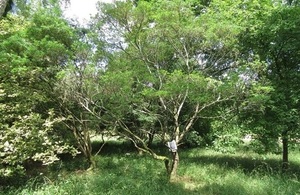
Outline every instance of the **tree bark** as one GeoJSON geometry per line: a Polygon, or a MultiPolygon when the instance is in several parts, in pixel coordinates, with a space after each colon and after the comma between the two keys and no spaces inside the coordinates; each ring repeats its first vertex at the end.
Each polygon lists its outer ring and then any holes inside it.
{"type": "Polygon", "coordinates": [[[288,131],[286,130],[285,129],[282,133],[282,142],[283,146],[282,151],[282,170],[283,172],[287,171],[288,167],[289,167],[288,156],[288,131]]]}
{"type": "Polygon", "coordinates": [[[178,152],[172,152],[172,164],[171,169],[169,175],[170,173],[170,181],[174,181],[172,180],[176,179],[177,175],[177,171],[179,163],[179,156],[178,152]]]}
{"type": "Polygon", "coordinates": [[[90,170],[94,170],[96,167],[96,163],[92,155],[93,154],[89,154],[87,158],[88,159],[89,167],[87,170],[90,171],[90,170]]]}
{"type": "Polygon", "coordinates": [[[0,19],[2,17],[5,12],[5,10],[8,5],[9,0],[0,0],[0,19]]]}
{"type": "Polygon", "coordinates": [[[151,147],[154,139],[154,132],[150,132],[149,134],[148,132],[148,144],[147,142],[148,147],[151,147]]]}

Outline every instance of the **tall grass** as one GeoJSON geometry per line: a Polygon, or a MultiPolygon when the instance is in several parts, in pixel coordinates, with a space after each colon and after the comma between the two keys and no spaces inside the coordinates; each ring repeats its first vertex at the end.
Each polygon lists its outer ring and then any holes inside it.
{"type": "Polygon", "coordinates": [[[42,185],[33,180],[23,187],[18,189],[11,189],[4,194],[30,194],[41,195],[66,194],[75,195],[111,194],[116,195],[121,194],[152,195],[175,194],[227,195],[268,195],[295,195],[300,194],[300,155],[296,153],[291,154],[291,171],[285,174],[280,173],[280,156],[272,155],[261,156],[249,153],[243,153],[226,155],[209,150],[192,149],[180,152],[180,163],[178,173],[178,180],[169,182],[165,172],[164,165],[161,161],[157,161],[147,156],[137,154],[133,151],[126,153],[119,152],[115,153],[106,153],[96,157],[97,165],[98,168],[92,172],[76,171],[71,174],[63,175],[54,180],[47,179],[44,175],[42,185]]]}

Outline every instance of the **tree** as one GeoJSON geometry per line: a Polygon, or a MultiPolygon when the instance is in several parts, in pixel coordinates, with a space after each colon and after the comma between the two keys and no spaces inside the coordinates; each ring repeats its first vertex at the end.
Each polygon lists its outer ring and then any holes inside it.
{"type": "Polygon", "coordinates": [[[89,169],[93,169],[96,165],[92,155],[91,132],[101,133],[100,128],[101,124],[93,114],[93,112],[85,109],[89,107],[90,100],[93,98],[99,77],[101,71],[98,71],[93,64],[92,58],[93,54],[90,45],[83,41],[87,38],[82,37],[80,42],[78,42],[73,46],[74,54],[72,61],[70,61],[68,66],[58,73],[59,80],[55,87],[56,94],[60,105],[59,114],[66,119],[64,122],[67,127],[73,134],[79,149],[85,156],[90,166],[89,169]]]}
{"type": "Polygon", "coordinates": [[[24,164],[27,161],[40,161],[46,164],[54,162],[57,158],[57,154],[64,152],[70,152],[74,154],[75,149],[61,139],[62,134],[59,130],[61,126],[59,125],[63,119],[55,114],[56,102],[53,87],[56,80],[56,74],[65,64],[68,58],[73,36],[73,32],[64,21],[52,12],[45,10],[40,10],[28,20],[21,17],[10,15],[0,21],[1,31],[0,37],[1,41],[0,64],[1,68],[0,77],[0,110],[1,114],[0,125],[1,131],[0,136],[1,168],[1,177],[9,176],[19,171],[24,171],[24,164]]]}
{"type": "Polygon", "coordinates": [[[86,109],[91,111],[102,121],[107,118],[104,122],[108,122],[117,132],[131,140],[138,149],[150,154],[155,158],[164,160],[171,179],[175,177],[179,159],[178,151],[173,149],[171,165],[167,156],[159,156],[150,148],[144,140],[147,135],[153,135],[152,129],[160,127],[160,131],[155,131],[162,137],[167,137],[168,141],[174,140],[177,147],[181,144],[184,137],[192,128],[194,123],[204,117],[214,116],[215,114],[212,110],[216,109],[219,104],[231,100],[233,96],[234,85],[222,76],[225,72],[230,75],[229,70],[237,65],[234,60],[235,53],[234,46],[235,35],[238,35],[236,26],[229,23],[224,23],[218,26],[215,24],[216,20],[210,19],[211,12],[200,14],[194,11],[196,1],[138,1],[137,5],[130,2],[118,2],[113,6],[106,6],[95,20],[96,31],[104,34],[98,34],[105,41],[114,52],[108,62],[107,68],[98,85],[96,92],[95,99],[89,101],[91,107],[86,109]],[[108,30],[112,33],[118,32],[124,40],[120,45],[113,41],[107,42],[105,36],[108,30]],[[94,107],[101,108],[100,114],[94,111],[94,107]]]}
{"type": "Polygon", "coordinates": [[[263,74],[257,75],[261,78],[267,78],[269,81],[269,88],[272,88],[268,96],[268,101],[265,102],[265,106],[260,115],[260,124],[262,124],[263,131],[259,133],[266,136],[276,141],[279,136],[282,140],[283,148],[282,152],[283,158],[282,166],[285,171],[288,167],[288,143],[292,140],[298,137],[299,123],[299,103],[298,99],[299,95],[299,54],[299,50],[300,46],[296,40],[299,36],[299,26],[300,22],[297,16],[299,9],[297,6],[290,6],[282,5],[273,8],[268,12],[269,14],[262,18],[260,23],[250,31],[246,39],[250,42],[246,45],[250,46],[248,50],[249,54],[258,54],[261,60],[265,62],[267,66],[263,74]]]}

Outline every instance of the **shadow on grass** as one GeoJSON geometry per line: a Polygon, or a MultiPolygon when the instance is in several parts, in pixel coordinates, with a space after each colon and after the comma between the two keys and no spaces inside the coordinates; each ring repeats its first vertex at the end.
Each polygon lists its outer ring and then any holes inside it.
{"type": "Polygon", "coordinates": [[[167,175],[165,172],[164,166],[162,161],[157,161],[150,157],[142,155],[135,154],[131,154],[127,156],[109,155],[111,156],[101,156],[97,161],[97,165],[99,173],[99,176],[94,178],[90,183],[93,190],[90,194],[134,194],[138,195],[149,194],[149,195],[156,194],[170,194],[174,195],[191,194],[199,194],[194,191],[190,189],[185,188],[183,184],[179,182],[169,182],[167,175]]]}
{"type": "MultiPolygon", "coordinates": [[[[247,174],[255,172],[262,173],[281,173],[281,160],[273,158],[265,159],[256,155],[255,157],[247,154],[242,155],[220,154],[206,154],[208,153],[200,154],[203,149],[199,149],[199,154],[195,157],[189,157],[189,152],[195,153],[196,149],[184,149],[180,154],[181,159],[189,163],[194,163],[201,164],[205,165],[214,164],[228,168],[236,169],[237,168],[241,169],[247,174]]],[[[129,142],[117,142],[109,142],[105,144],[101,151],[99,155],[109,156],[112,155],[125,155],[131,153],[137,153],[137,149],[129,142]]],[[[288,172],[287,170],[286,174],[292,174],[296,175],[300,177],[300,162],[290,162],[288,172]]],[[[164,145],[156,144],[151,147],[158,154],[169,156],[170,155],[168,149],[164,145]]],[[[94,142],[93,145],[93,150],[95,151],[102,146],[100,142],[94,142]]]]}
{"type": "MultiPolygon", "coordinates": [[[[236,155],[224,154],[213,154],[211,155],[207,154],[199,155],[195,157],[187,157],[188,152],[183,152],[182,158],[188,163],[194,163],[204,165],[212,165],[212,164],[231,169],[242,169],[246,174],[255,173],[262,173],[275,174],[282,173],[281,167],[282,163],[280,159],[268,158],[270,159],[256,158],[249,156],[236,155]]],[[[285,173],[285,175],[296,175],[300,177],[300,163],[290,162],[289,165],[289,169],[285,173]]]]}
{"type": "MultiPolygon", "coordinates": [[[[247,195],[254,194],[249,186],[237,181],[239,177],[238,172],[235,175],[237,179],[228,179],[223,182],[206,181],[196,177],[196,172],[188,176],[185,173],[185,169],[189,169],[189,164],[195,164],[199,169],[206,165],[215,165],[228,170],[242,170],[246,175],[250,175],[254,174],[259,176],[267,173],[269,180],[261,185],[265,188],[257,192],[263,193],[266,188],[271,194],[273,191],[273,181],[278,182],[279,186],[290,180],[280,180],[277,176],[281,176],[281,163],[280,158],[273,157],[265,159],[258,155],[240,154],[233,155],[227,154],[221,154],[211,151],[201,153],[202,149],[182,149],[180,152],[180,158],[182,163],[179,167],[182,176],[179,176],[178,181],[173,182],[169,182],[166,176],[165,169],[163,163],[152,158],[146,155],[138,155],[136,150],[130,142],[109,142],[103,148],[99,156],[98,166],[102,177],[95,179],[92,183],[96,186],[92,189],[102,190],[100,194],[202,194],[206,195],[217,194],[240,194],[247,195]]],[[[290,163],[290,170],[285,174],[286,178],[295,178],[294,176],[300,177],[300,164],[296,161],[290,163]]],[[[168,149],[163,145],[154,145],[152,148],[159,154],[169,155],[168,149]]],[[[250,183],[260,179],[254,178],[245,176],[250,183]]],[[[285,185],[289,188],[293,188],[293,186],[285,185]]],[[[95,148],[99,147],[99,142],[98,145],[94,145],[95,148]]],[[[290,190],[289,192],[295,192],[290,190]]]]}
{"type": "Polygon", "coordinates": [[[214,183],[212,184],[206,185],[202,188],[199,191],[200,194],[205,194],[222,195],[244,195],[253,194],[245,189],[244,186],[240,185],[236,183],[235,184],[231,183],[220,184],[214,183]]]}
{"type": "Polygon", "coordinates": [[[131,143],[126,141],[109,141],[104,143],[104,146],[102,142],[94,141],[92,144],[93,152],[94,154],[98,152],[100,148],[99,156],[100,155],[110,155],[121,154],[130,153],[136,151],[137,151],[131,143]]]}
{"type": "MultiPolygon", "coordinates": [[[[204,152],[201,155],[201,151],[206,151],[203,149],[183,149],[180,153],[181,162],[183,160],[186,164],[193,163],[199,164],[199,168],[202,165],[217,165],[223,167],[227,169],[237,169],[241,170],[246,174],[251,174],[255,173],[262,174],[277,174],[275,175],[282,174],[281,162],[281,158],[264,158],[258,155],[252,155],[247,153],[243,154],[227,154],[217,153],[212,151],[211,153],[204,152]],[[189,153],[197,153],[197,155],[192,157],[189,156],[189,153]]],[[[119,155],[121,156],[129,154],[137,154],[137,149],[129,142],[125,142],[113,141],[105,144],[101,151],[99,155],[102,156],[110,156],[119,155]]],[[[284,176],[295,176],[300,177],[300,162],[290,161],[289,165],[289,169],[285,172],[284,176]]],[[[155,144],[151,147],[158,154],[162,155],[169,156],[170,154],[168,150],[164,145],[159,144],[155,144]]],[[[101,147],[101,143],[97,142],[93,144],[94,152],[97,148],[101,147]]]]}
{"type": "MultiPolygon", "coordinates": [[[[96,154],[99,150],[101,148],[99,155],[105,155],[103,156],[109,155],[113,155],[131,153],[137,153],[138,151],[130,141],[109,141],[105,143],[103,147],[102,148],[103,143],[101,142],[95,141],[92,143],[93,153],[96,154]]],[[[168,148],[162,144],[156,143],[149,147],[159,154],[165,155],[169,155],[168,148]]]]}

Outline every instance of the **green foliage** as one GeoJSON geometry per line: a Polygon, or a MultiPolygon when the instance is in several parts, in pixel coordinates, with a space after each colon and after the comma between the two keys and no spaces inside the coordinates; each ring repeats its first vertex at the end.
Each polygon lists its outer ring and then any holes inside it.
{"type": "MultiPolygon", "coordinates": [[[[250,133],[255,139],[248,147],[261,152],[279,152],[278,137],[297,141],[299,136],[299,83],[300,45],[298,40],[300,21],[298,16],[300,11],[296,1],[285,2],[263,0],[259,1],[227,0],[202,1],[192,0],[159,0],[120,1],[101,7],[91,26],[86,29],[74,26],[75,30],[61,18],[61,11],[58,0],[24,2],[16,1],[23,15],[10,15],[0,20],[0,122],[0,164],[0,176],[4,177],[24,172],[23,162],[34,160],[48,164],[57,160],[56,155],[73,149],[67,146],[71,132],[87,160],[92,163],[92,147],[90,137],[90,132],[116,134],[129,138],[141,150],[158,157],[149,147],[154,139],[163,142],[175,139],[177,144],[185,142],[191,145],[205,145],[212,142],[216,150],[224,152],[236,152],[245,133],[250,133]],[[203,130],[202,122],[207,120],[210,126],[203,130]]],[[[144,185],[150,185],[146,180],[137,186],[133,177],[126,181],[118,180],[118,184],[106,183],[105,185],[117,188],[112,193],[120,193],[120,188],[129,193],[129,186],[136,188],[138,194],[144,185]]],[[[226,187],[217,182],[200,190],[208,190],[210,194],[229,193],[233,188],[233,181],[229,180],[226,187]]],[[[75,178],[61,193],[85,193],[72,185],[79,180],[75,178]]],[[[101,167],[105,169],[117,169],[119,163],[125,166],[127,159],[116,160],[113,157],[111,167],[101,167]]],[[[245,187],[241,184],[239,190],[245,194],[250,186],[245,187]]],[[[199,186],[193,186],[195,190],[190,191],[199,193],[199,186]]],[[[107,178],[116,179],[116,175],[112,174],[107,178]]],[[[187,192],[179,187],[179,193],[187,192]]],[[[157,177],[154,182],[161,181],[157,177]]]]}
{"type": "Polygon", "coordinates": [[[0,146],[1,165],[1,170],[0,174],[1,178],[10,177],[17,173],[21,174],[25,171],[23,165],[27,161],[33,160],[34,161],[39,161],[46,165],[50,164],[58,160],[57,154],[60,154],[72,151],[73,150],[73,154],[76,154],[76,150],[73,149],[65,143],[56,135],[54,129],[55,123],[59,123],[61,119],[54,117],[53,112],[50,111],[48,119],[42,119],[40,115],[33,113],[29,115],[20,116],[18,120],[14,121],[12,126],[2,125],[1,128],[0,140],[2,144],[0,146]]]}
{"type": "Polygon", "coordinates": [[[234,117],[230,120],[223,114],[224,118],[228,120],[215,120],[212,123],[212,130],[209,134],[213,139],[212,147],[217,151],[225,153],[234,153],[240,149],[242,145],[242,139],[244,135],[243,129],[239,126],[238,126],[236,121],[236,117],[234,117]]]}
{"type": "Polygon", "coordinates": [[[130,115],[131,109],[136,113],[140,109],[149,116],[158,116],[157,120],[163,127],[163,132],[173,137],[177,134],[181,139],[200,115],[198,112],[205,110],[220,102],[230,99],[233,89],[214,74],[220,74],[230,66],[224,59],[231,58],[232,42],[237,33],[232,33],[233,28],[223,26],[213,29],[211,24],[216,24],[218,19],[205,21],[212,16],[210,12],[200,17],[196,16],[193,10],[196,1],[139,1],[135,7],[131,2],[118,2],[115,7],[104,7],[102,18],[95,18],[95,23],[101,24],[105,22],[112,27],[111,32],[121,32],[127,47],[120,46],[120,51],[114,54],[109,62],[106,74],[108,82],[113,83],[114,87],[102,81],[103,86],[107,85],[113,92],[113,94],[108,93],[109,97],[102,101],[119,100],[113,104],[115,110],[109,109],[116,117],[119,111],[126,115],[130,115]],[[214,29],[222,29],[225,33],[219,33],[214,29]],[[188,107],[191,111],[183,111],[182,107],[188,107]],[[230,36],[223,35],[228,32],[234,35],[230,36]],[[180,128],[180,132],[175,133],[174,130],[180,128]],[[212,28],[210,32],[206,29],[212,28]],[[220,61],[219,65],[214,63],[220,61]],[[215,40],[211,40],[213,35],[215,40]]]}
{"type": "Polygon", "coordinates": [[[191,131],[189,132],[185,135],[184,140],[183,142],[189,147],[204,147],[208,145],[203,135],[200,135],[200,133],[196,131],[191,131]]]}
{"type": "MultiPolygon", "coordinates": [[[[256,24],[249,31],[245,37],[244,43],[249,53],[248,57],[255,55],[259,55],[259,59],[265,62],[266,67],[261,68],[262,71],[258,72],[258,81],[255,85],[251,86],[250,95],[248,98],[248,104],[243,105],[246,111],[248,108],[251,113],[246,114],[248,124],[252,124],[252,130],[258,137],[256,147],[262,151],[269,151],[278,152],[278,137],[284,138],[285,131],[291,137],[287,140],[298,138],[299,122],[299,101],[298,103],[299,92],[298,88],[299,84],[298,77],[299,79],[299,45],[296,40],[299,33],[299,19],[297,15],[299,11],[299,7],[295,6],[277,5],[269,9],[263,17],[257,18],[256,24]]],[[[287,149],[283,152],[287,155],[287,149]]]]}
{"type": "Polygon", "coordinates": [[[60,136],[64,134],[59,132],[63,118],[55,114],[54,111],[57,107],[57,101],[54,94],[53,87],[56,79],[55,76],[58,70],[62,68],[69,55],[68,50],[71,47],[73,36],[71,28],[58,16],[47,11],[40,11],[35,14],[30,19],[17,16],[9,16],[0,21],[1,31],[0,37],[1,41],[0,46],[0,111],[1,115],[0,124],[1,131],[0,136],[1,144],[0,149],[1,153],[0,166],[0,172],[1,180],[5,179],[16,174],[23,174],[25,162],[34,161],[41,162],[46,165],[58,160],[57,155],[62,153],[69,152],[74,154],[75,149],[67,145],[68,140],[62,140],[60,136]]]}
{"type": "MultiPolygon", "coordinates": [[[[62,14],[62,10],[59,6],[63,3],[67,3],[70,1],[68,0],[41,0],[43,1],[37,0],[26,1],[20,0],[14,0],[9,2],[12,4],[14,4],[15,7],[14,14],[16,14],[20,16],[23,16],[27,18],[30,17],[38,12],[42,9],[47,9],[51,10],[51,12],[57,15],[61,15],[62,14]]],[[[11,11],[12,7],[12,5],[11,4],[10,10],[7,10],[8,12],[11,11]]]]}

